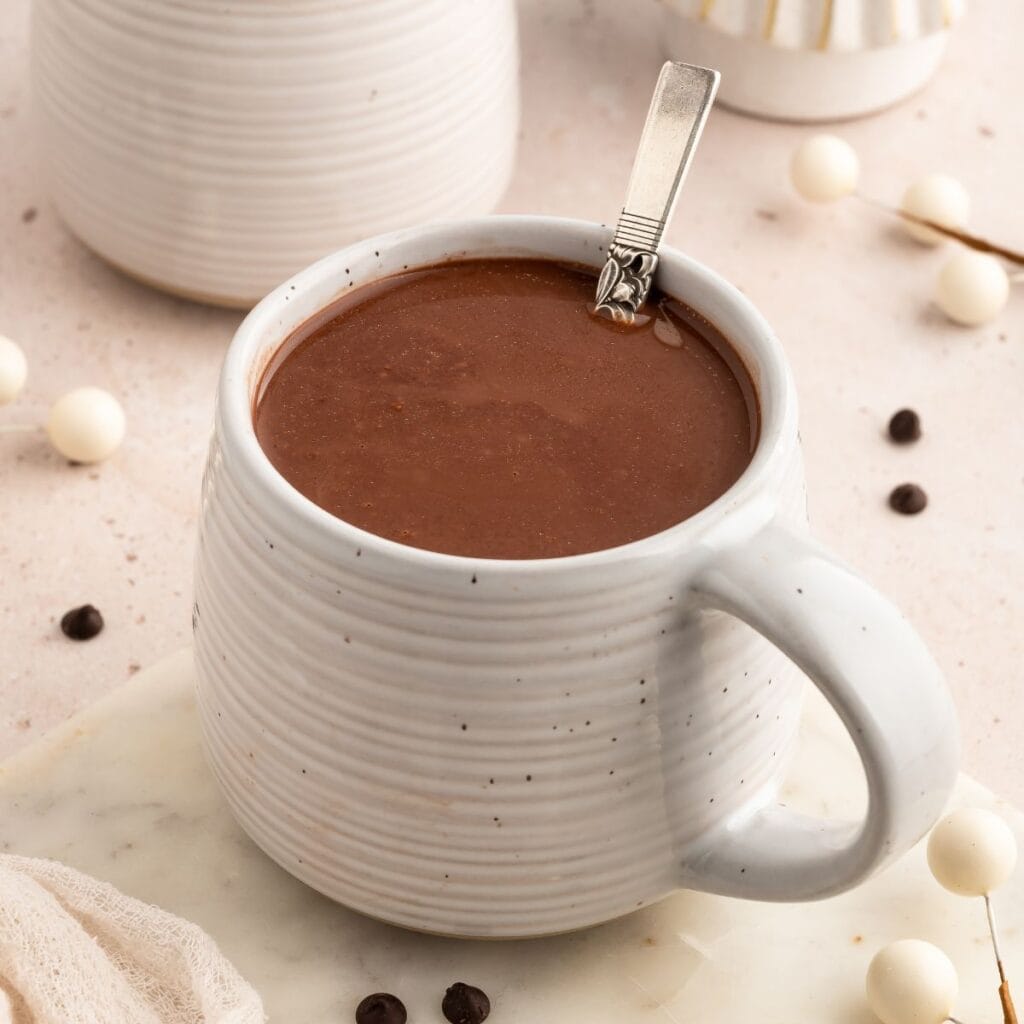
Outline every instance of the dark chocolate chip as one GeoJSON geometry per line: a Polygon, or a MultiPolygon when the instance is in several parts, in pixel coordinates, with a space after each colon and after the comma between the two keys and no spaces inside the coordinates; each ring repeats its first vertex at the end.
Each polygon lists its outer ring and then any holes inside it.
{"type": "Polygon", "coordinates": [[[907,444],[918,440],[921,435],[921,425],[919,416],[913,409],[905,408],[898,411],[891,417],[888,427],[889,436],[892,441],[899,444],[907,444]]]}
{"type": "Polygon", "coordinates": [[[446,1019],[453,1024],[481,1024],[489,1015],[491,1007],[489,997],[478,988],[459,982],[447,989],[442,1004],[442,1011],[446,1019]]]}
{"type": "Polygon", "coordinates": [[[62,632],[70,639],[78,641],[83,641],[91,639],[100,633],[104,626],[104,621],[100,612],[90,603],[71,610],[64,614],[60,624],[62,632]]]}
{"type": "Polygon", "coordinates": [[[899,485],[889,494],[889,505],[895,511],[904,515],[914,515],[923,511],[927,504],[927,496],[923,489],[916,484],[907,483],[899,485]]]}
{"type": "Polygon", "coordinates": [[[389,993],[374,993],[363,999],[359,1004],[355,1012],[355,1019],[358,1024],[405,1024],[407,1017],[407,1011],[400,999],[389,993]]]}

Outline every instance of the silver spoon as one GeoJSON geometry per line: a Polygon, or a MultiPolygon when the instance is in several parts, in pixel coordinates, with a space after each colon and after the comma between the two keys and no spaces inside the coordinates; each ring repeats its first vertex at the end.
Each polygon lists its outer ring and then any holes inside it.
{"type": "Polygon", "coordinates": [[[625,202],[609,250],[607,261],[598,280],[594,312],[609,316],[618,322],[630,324],[648,297],[658,260],[657,250],[694,154],[718,87],[720,76],[718,72],[677,62],[666,62],[659,75],[633,166],[625,202]]]}

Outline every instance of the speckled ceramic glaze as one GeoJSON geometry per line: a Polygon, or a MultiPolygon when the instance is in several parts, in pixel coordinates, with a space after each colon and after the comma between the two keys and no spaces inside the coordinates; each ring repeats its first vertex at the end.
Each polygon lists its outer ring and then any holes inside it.
{"type": "Polygon", "coordinates": [[[356,239],[422,220],[486,213],[502,194],[511,171],[518,125],[515,0],[38,0],[33,5],[33,71],[34,111],[40,150],[54,200],[67,224],[95,251],[133,275],[178,293],[245,308],[299,268],[356,239]]]}
{"type": "Polygon", "coordinates": [[[723,73],[719,98],[736,108],[766,117],[813,121],[850,117],[886,107],[921,88],[935,74],[946,48],[951,27],[964,15],[967,0],[661,0],[666,9],[666,45],[669,56],[714,67],[723,73]]]}
{"type": "Polygon", "coordinates": [[[364,242],[316,264],[270,294],[241,325],[225,362],[203,498],[196,587],[195,629],[200,711],[209,760],[242,826],[285,869],[347,906],[408,927],[455,935],[507,937],[553,933],[609,919],[684,887],[758,899],[806,900],[846,889],[907,848],[935,822],[954,780],[958,744],[951,701],[930,655],[893,606],[808,539],[793,385],[777,340],[746,299],[713,273],[679,253],[664,250],[657,283],[704,313],[729,337],[750,368],[762,406],[762,436],[753,462],[733,488],[704,511],[663,533],[616,549],[556,560],[500,561],[436,554],[375,537],[329,515],[296,492],[268,463],[255,438],[251,413],[262,371],[285,336],[341,293],[390,273],[454,256],[528,255],[601,266],[610,231],[594,224],[536,217],[507,217],[415,229],[364,242]],[[866,766],[870,807],[863,823],[824,822],[778,807],[773,799],[796,733],[803,681],[782,651],[807,671],[843,717],[866,766]]]}

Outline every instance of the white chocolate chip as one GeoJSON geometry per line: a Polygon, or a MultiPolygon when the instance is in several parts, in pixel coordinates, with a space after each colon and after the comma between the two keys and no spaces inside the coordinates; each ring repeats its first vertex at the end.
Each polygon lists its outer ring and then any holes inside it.
{"type": "Polygon", "coordinates": [[[1013,872],[1017,859],[1017,844],[1013,833],[1005,821],[995,813],[979,808],[967,808],[955,812],[942,820],[931,833],[927,847],[929,868],[939,883],[952,892],[966,896],[986,896],[1003,884],[1013,872]]]}
{"type": "Polygon", "coordinates": [[[6,404],[14,400],[23,388],[27,375],[27,362],[23,351],[16,343],[4,336],[0,336],[0,405],[6,404]]]}
{"type": "Polygon", "coordinates": [[[866,979],[866,996],[871,1009],[884,1024],[941,1024],[950,1018],[958,991],[958,979],[954,966],[946,955],[935,946],[921,940],[909,939],[895,942],[881,950],[870,963],[866,979]]]}
{"type": "MultiPolygon", "coordinates": [[[[948,228],[961,229],[967,225],[970,214],[970,196],[962,184],[954,178],[941,174],[930,174],[912,183],[905,192],[900,207],[905,212],[948,228]]],[[[929,245],[937,245],[946,240],[944,236],[930,228],[905,219],[903,223],[908,233],[919,242],[929,245]]]]}
{"type": "Polygon", "coordinates": [[[125,415],[118,400],[107,391],[94,387],[83,387],[65,394],[51,408],[46,428],[51,442],[60,453],[70,460],[82,463],[94,463],[106,459],[120,446],[125,434],[125,415]]]}
{"type": "Polygon", "coordinates": [[[833,201],[855,192],[859,176],[859,159],[854,149],[844,140],[834,135],[820,134],[806,139],[794,153],[790,168],[791,180],[798,193],[808,200],[819,202],[833,201]]]}
{"type": "Polygon", "coordinates": [[[966,250],[952,257],[941,270],[936,286],[935,299],[940,308],[953,320],[966,326],[977,326],[991,321],[1001,312],[1007,302],[1009,294],[1009,278],[1001,263],[992,255],[966,250]]]}

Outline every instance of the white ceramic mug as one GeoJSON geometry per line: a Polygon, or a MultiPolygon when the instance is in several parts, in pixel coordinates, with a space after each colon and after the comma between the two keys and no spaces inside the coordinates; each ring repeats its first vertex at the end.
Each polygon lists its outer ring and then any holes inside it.
{"type": "Polygon", "coordinates": [[[757,387],[762,415],[760,441],[749,467],[729,491],[698,514],[653,537],[597,553],[543,560],[488,560],[423,551],[369,534],[328,514],[293,489],[268,462],[256,439],[251,416],[262,372],[291,331],[350,289],[401,270],[464,256],[530,256],[600,266],[610,231],[592,224],[544,217],[499,217],[418,228],[363,242],[321,261],[269,294],[241,325],[226,358],[204,491],[197,569],[195,624],[201,720],[210,762],[241,825],[267,853],[300,879],[349,907],[403,926],[450,935],[509,937],[552,933],[608,920],[684,887],[756,899],[805,900],[840,892],[910,847],[936,821],[953,783],[957,764],[956,720],[947,690],[923,643],[889,602],[807,536],[794,388],[780,345],[752,304],[714,273],[674,250],[663,251],[657,284],[715,322],[745,361],[757,387]],[[803,682],[786,655],[809,674],[840,714],[860,751],[868,780],[869,808],[862,822],[829,822],[799,815],[773,802],[786,756],[796,738],[803,682]]]}

